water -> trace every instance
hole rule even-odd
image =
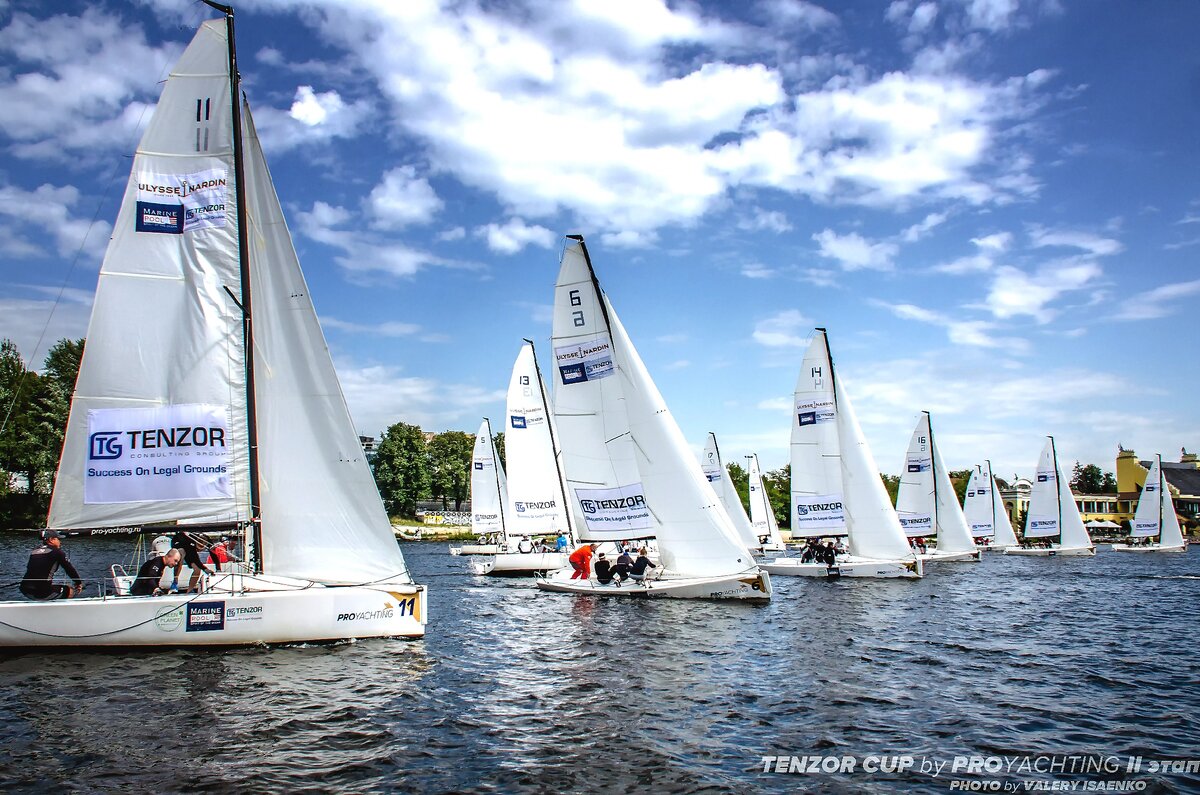
[[[771,604],[608,600],[539,593],[528,580],[487,580],[467,574],[466,561],[448,556],[445,544],[417,543],[403,545],[415,578],[430,587],[429,633],[423,641],[373,641],[265,650],[0,655],[0,791],[157,791],[620,792],[640,788],[660,793],[818,790],[828,792],[949,791],[951,781],[1140,780],[1148,793],[1200,790],[1200,774],[960,775],[920,773],[763,773],[763,755],[789,755],[910,756],[948,762],[958,755],[1074,754],[1162,759],[1198,757],[1200,666],[1192,636],[1193,612],[1200,596],[1200,555],[1121,555],[1102,548],[1095,559],[1037,559],[987,555],[981,564],[940,564],[923,581],[815,581],[779,577]],[[88,539],[67,542],[73,560],[91,577],[127,555],[127,541]],[[8,576],[33,544],[30,536],[0,535],[0,570]]]

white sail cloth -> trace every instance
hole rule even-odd
[[[983,465],[976,465],[972,471],[964,501],[963,511],[973,537],[978,539],[989,538],[994,547],[1003,547],[1014,546],[1018,543],[1013,528],[998,490],[989,461],[985,461]]]
[[[973,552],[976,548],[971,533],[958,503],[956,493],[933,436],[929,413],[922,413],[910,440],[898,489],[896,511],[901,524],[908,537],[936,535],[938,553]]]
[[[1184,543],[1182,534],[1168,484],[1162,474],[1161,457],[1156,455],[1143,486],[1132,523],[1131,536],[1137,538],[1159,537],[1159,543],[1163,546],[1178,546]]]
[[[522,347],[514,363],[507,395],[507,419],[505,441],[508,503],[513,509],[506,514],[506,526],[509,535],[522,536],[569,533],[564,488],[557,459],[556,440],[557,436],[532,345],[526,342]]]
[[[500,465],[492,434],[489,420],[483,419],[478,429],[472,455],[471,488],[472,532],[478,535],[494,533],[504,534],[506,530],[506,519],[505,512],[508,501],[505,473]]]
[[[222,514],[250,518],[247,418],[239,261],[226,27],[223,20],[203,24],[169,79],[141,143],[102,271],[52,506],[51,524],[58,527],[107,525],[185,519]],[[410,580],[352,422],[299,265],[246,102],[242,104],[248,263],[255,334],[255,364],[263,568],[266,573],[332,583]],[[99,504],[89,503],[82,482],[97,451],[89,448],[88,412],[97,408],[161,409],[166,420],[184,405],[223,406],[229,419],[229,496],[210,499],[159,499],[149,483],[144,493],[151,499]]]
[[[740,538],[749,551],[761,546],[727,468],[721,457],[715,434],[710,432],[702,455],[701,464],[702,471],[719,498]]]
[[[753,567],[753,562],[687,446],[683,436],[610,303],[598,289],[582,240],[568,239],[556,285],[553,343],[556,363],[555,418],[560,434],[565,473],[581,539],[598,540],[656,536],[664,567],[683,575],[704,577],[735,574]]]

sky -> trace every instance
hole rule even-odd
[[[974,0],[661,2],[657,0],[245,0],[235,6],[243,85],[351,411],[361,433],[374,436],[396,421],[473,433],[481,417],[501,418],[510,369],[524,337],[534,339],[547,372],[553,287],[564,234],[584,234],[600,281],[697,455],[712,430],[728,463],[754,451],[768,470],[786,464],[792,389],[812,328],[827,327],[833,358],[882,472],[897,473],[919,412],[929,410],[942,456],[953,470],[990,459],[998,476],[1031,475],[1047,433],[1056,436],[1061,459],[1113,468],[1117,445],[1170,460],[1200,447],[1195,319],[1200,289],[1200,48],[1200,4],[1093,0]],[[55,339],[84,336],[98,271],[139,136],[172,64],[210,10],[195,1],[0,0],[0,336],[12,338],[35,367]]]

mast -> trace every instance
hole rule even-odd
[[[1062,517],[1062,508],[1061,491],[1060,472],[1057,460],[1056,444],[1053,436],[1049,436],[1052,452],[1052,458],[1055,480],[1056,503],[1058,511],[1058,515],[1059,545],[1062,546],[1062,534],[1063,530]]]
[[[579,243],[587,266],[590,278],[597,296],[601,314],[604,320],[606,328],[611,336],[611,325],[603,292],[594,271],[587,248],[582,235],[576,234],[566,235],[567,239],[575,241]]]
[[[990,459],[984,459],[987,466],[987,476],[986,483],[990,493],[991,497],[992,541],[995,542],[997,532],[996,521],[996,513],[995,509],[996,491],[994,479],[992,476],[992,469]]]
[[[937,468],[935,458],[935,448],[932,427],[931,416],[928,411],[921,412],[926,415],[929,432],[929,437],[928,442],[930,455],[934,502],[933,505],[932,526],[936,537],[940,536],[940,528],[938,522],[938,485]]]
[[[1156,454],[1156,463],[1158,463],[1159,475],[1159,480],[1158,484],[1159,492],[1157,497],[1158,507],[1158,536],[1160,546],[1162,542],[1163,516],[1163,506],[1164,500],[1162,491],[1165,487],[1165,479],[1163,475],[1161,461],[1161,454]]]
[[[239,263],[241,300],[234,299],[242,312],[246,386],[250,514],[250,522],[253,541],[253,565],[256,574],[264,571],[261,523],[260,491],[254,369],[254,341],[252,315],[251,278],[249,267],[247,222],[245,209],[244,162],[242,132],[240,76],[237,65],[233,7],[208,0],[201,0],[207,5],[224,14],[226,19],[231,95],[232,144],[233,148],[235,193],[237,210],[238,256]]]
[[[567,522],[567,535],[571,545],[577,544],[577,540],[572,519],[572,512],[569,505],[565,488],[565,481],[560,459],[559,446],[555,434],[551,410],[546,401],[546,392],[536,355],[536,349],[532,340],[523,337],[523,341],[529,344],[533,355],[535,371],[539,384],[539,389],[552,444],[552,451],[555,463],[564,515]]]

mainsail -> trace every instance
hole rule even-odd
[[[760,546],[764,543],[778,550],[783,550],[784,544],[773,509],[763,482],[760,466],[756,454],[751,454],[748,458],[748,485],[751,523],[757,542]]]
[[[1134,516],[1130,536],[1137,538],[1147,538],[1157,536],[1161,546],[1178,546],[1184,543],[1182,533],[1175,510],[1169,487],[1162,473],[1161,456],[1157,455],[1147,475]]]
[[[566,508],[567,503],[557,455],[557,437],[532,343],[526,342],[522,347],[514,364],[507,395],[507,419],[505,441],[508,503],[513,509],[506,514],[507,531],[510,535],[525,536],[565,533],[571,535]]]
[[[608,540],[656,536],[663,563],[670,571],[696,576],[722,576],[753,568],[753,562],[691,453],[679,429],[614,310],[597,283],[582,238],[571,235],[565,247],[557,283],[552,339],[556,366],[554,417],[560,434],[565,475],[582,540]]]
[[[976,465],[969,481],[963,507],[964,514],[974,538],[980,539],[989,538],[993,547],[1005,547],[1017,545],[1017,540],[993,476],[990,461],[985,461],[983,465]]]
[[[794,392],[794,407],[791,420],[791,529],[793,538],[845,535],[846,531],[838,410],[834,394],[834,382],[825,333],[818,331],[810,343],[801,365]]]
[[[929,412],[923,412],[912,435],[906,454],[897,497],[896,510],[900,522],[908,537],[936,535],[938,553],[972,552],[976,548],[957,498],[953,485],[935,442]]]
[[[709,432],[701,461],[701,469],[720,500],[744,545],[751,551],[762,546],[756,535],[754,529],[739,496],[728,470],[721,457],[715,434]]]
[[[505,512],[508,499],[504,469],[500,465],[491,430],[490,421],[485,418],[478,429],[472,457],[471,485],[472,531],[478,535],[493,533],[505,534],[506,529],[506,517]]]
[[[237,185],[226,21],[204,22],[172,73],[136,153],[128,186],[102,268],[48,522],[54,527],[106,526],[223,516],[252,520],[251,494],[259,493],[262,546],[257,559],[263,572],[335,584],[409,579],[339,386],[246,103],[240,102],[244,180]],[[256,412],[248,410],[244,320],[253,319]],[[250,428],[257,423],[258,483],[252,488]],[[238,194],[244,195],[244,212],[239,215]]]
[[[1058,461],[1054,437],[1049,437],[1040,457],[1036,473],[1036,481],[1032,487],[1024,537],[1028,539],[1055,538],[1062,548],[1083,548],[1092,546],[1090,537],[1083,522],[1069,485],[1063,478]]]

